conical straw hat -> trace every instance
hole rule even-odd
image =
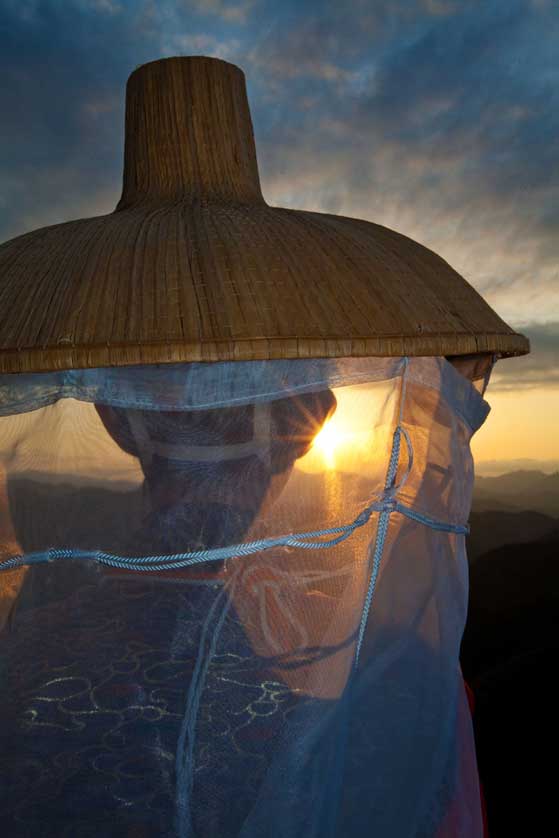
[[[15,238],[0,246],[0,372],[23,372],[150,363],[351,356],[454,355],[492,352],[502,357],[528,353],[529,340],[513,331],[469,284],[438,255],[405,236],[377,224],[347,217],[268,206],[262,195],[244,74],[237,66],[218,59],[198,56],[162,59],[138,67],[127,83],[123,193],[114,213],[50,226]]]

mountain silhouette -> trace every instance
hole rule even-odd
[[[470,570],[470,594],[468,618],[462,644],[461,662],[464,675],[475,694],[474,724],[477,759],[487,805],[490,836],[494,837],[518,835],[545,835],[554,818],[554,772],[549,770],[546,755],[555,758],[558,743],[557,738],[555,670],[559,647],[559,530],[552,537],[523,544],[507,544],[478,557]]]
[[[490,509],[482,511],[472,511],[469,518],[470,528],[470,534],[467,538],[467,553],[469,562],[473,563],[483,554],[507,544],[522,544],[548,538],[554,533],[559,531],[559,520],[543,513],[534,511],[527,511]]]
[[[479,512],[491,509],[510,510],[536,511],[554,517],[559,517],[559,471],[551,474],[546,474],[540,471],[528,470],[519,470],[496,477],[476,477],[474,490],[473,505],[473,511]]]

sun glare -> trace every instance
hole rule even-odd
[[[336,452],[342,444],[344,435],[340,428],[336,424],[333,419],[328,420],[315,438],[312,447],[321,454],[327,468],[332,469],[336,468]]]
[[[336,409],[317,434],[309,451],[297,463],[297,469],[309,473],[320,473],[324,471],[332,471],[350,473],[359,473],[365,469],[369,476],[383,461],[380,452],[384,450],[386,429],[390,427],[389,419],[394,409],[393,399],[396,390],[391,382],[367,383],[338,388],[334,390],[337,402]]]

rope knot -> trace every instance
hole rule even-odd
[[[382,507],[383,511],[390,512],[396,511],[397,502],[395,498],[391,496],[382,501]]]
[[[373,511],[372,507],[367,507],[358,515],[354,522],[355,527],[359,527],[365,525],[369,520]]]

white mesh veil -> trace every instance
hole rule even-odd
[[[490,409],[478,387],[442,358],[376,358],[136,366],[0,377],[0,728],[0,824],[9,836],[278,836],[410,836],[479,836],[483,834],[472,728],[458,659],[469,588],[464,542],[472,494],[471,437]]]

